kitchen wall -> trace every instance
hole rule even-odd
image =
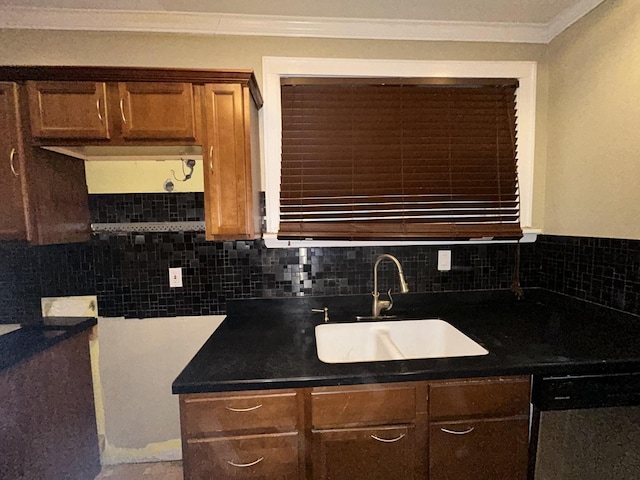
[[[640,239],[640,137],[638,130],[640,122],[640,4],[637,0],[608,0],[552,41],[548,48],[549,94],[548,129],[549,133],[544,216],[544,234]]]
[[[122,193],[136,192],[141,193],[165,193],[164,184],[167,180],[171,180],[174,186],[173,192],[202,192],[204,188],[202,161],[197,159],[190,179],[186,181],[178,181],[185,178],[185,174],[188,170],[180,160],[137,161],[102,160],[98,161],[85,162],[86,179],[89,194]]]

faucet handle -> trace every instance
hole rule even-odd
[[[394,303],[393,300],[391,293],[391,288],[390,288],[387,293],[387,294],[389,298],[388,306],[385,307],[385,310],[388,311],[392,309]]]
[[[324,321],[326,324],[329,320],[328,313],[328,307],[325,306],[323,309],[312,309],[311,311],[314,313],[324,313]]]

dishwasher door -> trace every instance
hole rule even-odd
[[[536,441],[533,448],[529,480],[640,480],[640,374],[635,372],[610,375],[591,375],[547,377],[533,377],[532,400],[534,407],[532,434]]]

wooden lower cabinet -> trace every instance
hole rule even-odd
[[[89,330],[65,340],[25,361],[0,372],[0,480],[84,480],[93,479],[100,473],[100,454],[95,412],[89,345]]]
[[[530,378],[523,376],[429,382],[429,442],[428,479],[433,480],[455,480],[469,478],[476,480],[525,480],[527,476],[529,433]]]
[[[404,480],[526,480],[529,434],[529,376],[419,382],[411,382],[282,390],[186,395],[180,397],[185,480],[217,479]]]
[[[376,480],[397,479],[410,480],[414,479],[414,457],[416,453],[413,424],[402,426],[368,427],[362,428],[313,431],[313,480]]]
[[[272,390],[267,391],[180,395],[180,404],[184,473],[185,480],[223,480],[227,479],[284,480],[304,479],[304,438],[303,427],[304,419],[304,392],[293,390]]]

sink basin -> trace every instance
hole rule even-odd
[[[325,363],[348,363],[414,359],[477,356],[489,354],[487,350],[444,320],[438,319],[426,319],[422,320],[408,320],[352,323],[322,324],[315,327],[318,358]]]

